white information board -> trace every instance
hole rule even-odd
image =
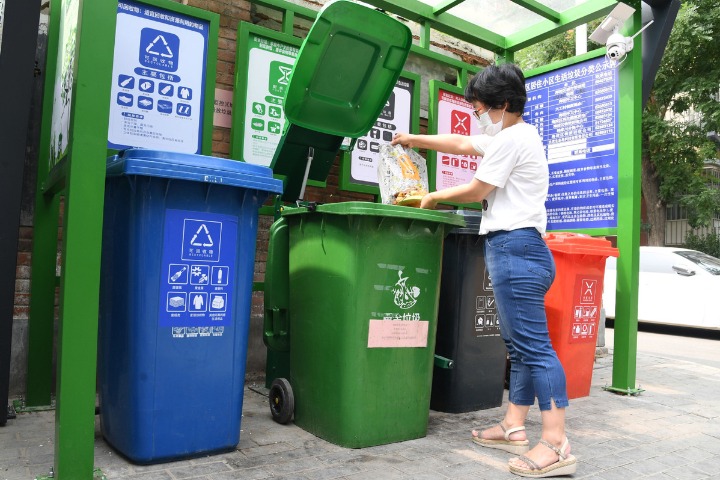
[[[477,135],[479,132],[473,116],[473,106],[465,101],[463,95],[439,88],[437,102],[437,134]],[[481,157],[474,155],[460,155],[437,152],[436,163],[436,178],[435,191],[455,186],[469,183],[477,170]]]
[[[79,0],[68,0],[61,3],[59,43],[57,55],[57,65],[54,84],[53,107],[52,113],[50,155],[49,164],[51,169],[57,164],[68,154],[70,130],[71,111],[73,92],[76,57],[75,53],[79,12]]]
[[[391,141],[396,132],[410,132],[411,128],[412,94],[414,86],[414,81],[401,77],[397,82],[378,119],[367,134],[358,138],[351,155],[350,182],[378,186],[377,171],[380,145]]]
[[[617,70],[603,56],[525,79],[528,98],[523,117],[526,122],[536,126],[542,138],[549,164],[550,181],[546,205],[548,217],[548,230],[607,228],[617,228],[618,186],[618,107],[619,87]]]
[[[200,153],[201,149],[206,65],[209,22],[152,6],[125,0],[118,3],[118,8],[108,136],[108,147],[115,149],[138,147],[186,153]]]
[[[242,157],[245,162],[269,166],[282,136],[285,121],[283,106],[283,100],[298,50],[295,46],[256,34],[250,34],[248,44],[248,62],[246,86],[246,100],[244,116],[243,146]]]

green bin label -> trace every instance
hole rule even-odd
[[[393,297],[393,303],[401,310],[397,312],[389,312],[384,314],[382,319],[371,319],[369,325],[368,348],[404,348],[427,347],[429,327],[429,321],[420,319],[420,313],[407,311],[416,305],[421,295],[421,289],[414,284],[409,276],[405,276],[402,270],[398,270],[398,280],[390,290]]]

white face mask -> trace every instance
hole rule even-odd
[[[505,109],[499,122],[493,123],[489,115],[490,108],[486,111],[477,118],[477,124],[480,130],[480,134],[485,134],[490,136],[494,136],[502,130],[503,126],[503,122]]]

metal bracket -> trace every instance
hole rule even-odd
[[[634,389],[628,388],[624,389],[605,385],[603,388],[603,390],[622,395],[637,396],[646,390],[639,388]]]

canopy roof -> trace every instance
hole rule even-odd
[[[366,3],[396,14],[427,27],[439,31],[497,53],[514,52],[607,14],[618,4],[617,0],[364,0]]]

